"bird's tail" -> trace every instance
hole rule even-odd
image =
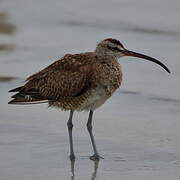
[[[18,92],[15,95],[11,96],[12,100],[7,103],[10,104],[14,104],[25,105],[32,104],[47,103],[48,101],[50,101],[45,98],[41,96],[36,92],[32,91],[27,91],[27,92],[25,91],[23,86],[16,88],[9,91],[10,92]]]

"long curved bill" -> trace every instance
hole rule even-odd
[[[122,51],[122,53],[126,56],[131,56],[141,58],[146,60],[151,61],[159,65],[163,68],[169,73],[170,73],[170,70],[161,62],[160,61],[149,56],[138,53],[132,51],[126,50]]]

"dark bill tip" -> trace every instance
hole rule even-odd
[[[127,50],[124,50],[123,53],[125,56],[129,56],[141,58],[155,63],[159,65],[163,68],[169,73],[171,73],[169,69],[168,70],[167,65],[166,67],[163,63],[156,59],[146,55],[142,54]]]

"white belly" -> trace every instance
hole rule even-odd
[[[105,101],[111,96],[106,95],[105,90],[102,88],[98,88],[93,90],[92,91],[92,92],[90,96],[88,96],[90,97],[86,99],[81,106],[82,107],[79,109],[84,110],[90,111],[88,110],[94,110],[101,106],[101,105],[105,103]]]

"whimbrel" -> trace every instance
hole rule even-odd
[[[73,125],[72,120],[74,111],[89,111],[89,117],[87,123],[87,127],[91,140],[94,152],[94,155],[89,158],[93,160],[97,160],[101,158],[97,150],[92,130],[92,119],[94,110],[101,106],[115,91],[116,89],[120,87],[122,80],[122,73],[121,66],[118,62],[118,58],[125,56],[133,56],[151,61],[161,66],[169,73],[170,73],[169,69],[162,63],[156,59],[142,54],[127,50],[121,43],[119,40],[109,38],[98,43],[94,52],[89,52],[77,54],[67,54],[63,57],[42,70],[32,75],[26,79],[25,85],[11,90],[8,92],[18,92],[12,96],[13,100],[10,101],[9,104],[27,104],[48,103],[50,106],[57,107],[63,110],[70,110],[70,115],[67,123],[70,143],[70,160],[75,159],[73,147],[72,129]]]

